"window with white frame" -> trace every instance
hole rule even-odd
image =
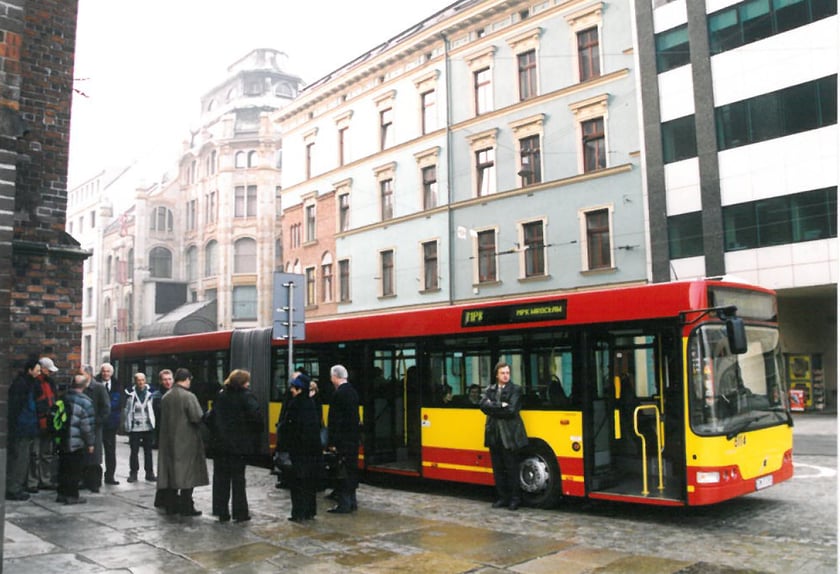
[[[527,186],[542,182],[542,165],[541,142],[543,134],[544,114],[541,113],[512,122],[510,126],[518,147],[518,172],[521,187]]]
[[[394,218],[394,198],[393,179],[385,179],[379,181],[380,191],[380,206],[381,218],[383,221]]]
[[[349,111],[335,118],[337,134],[338,165],[342,166],[349,161],[349,135],[350,121],[352,117],[352,111]]]
[[[193,199],[186,202],[186,227],[187,231],[192,231],[196,230],[198,224],[197,221],[197,200]]]
[[[242,238],[235,241],[234,246],[234,273],[256,273],[257,269],[257,245],[255,240],[251,238]]]
[[[545,252],[545,222],[541,220],[524,223],[521,226],[522,264],[523,276],[527,278],[547,275],[547,270]]]
[[[257,319],[257,289],[255,285],[234,285],[232,293],[232,320],[253,320]]]
[[[571,38],[574,43],[572,53],[576,54],[575,66],[579,83],[601,76],[600,32],[602,20],[603,2],[596,2],[578,11],[564,15],[572,32]]]
[[[234,211],[234,218],[240,218],[255,217],[257,213],[257,185],[250,185],[246,186],[235,186]]]
[[[420,171],[421,189],[421,202],[423,210],[428,210],[437,207],[438,203],[438,184],[437,165],[440,148],[436,147],[414,154]]]
[[[437,110],[437,80],[439,72],[436,70],[415,79],[413,79],[419,95],[421,134],[427,134],[438,129]]]
[[[310,242],[315,241],[317,237],[316,230],[316,205],[313,199],[311,200],[304,205],[304,215],[305,241]]]
[[[247,167],[247,153],[243,151],[240,151],[235,153],[235,168],[242,169]]]
[[[337,198],[338,198],[337,215],[338,219],[337,224],[339,232],[347,232],[350,228],[351,189],[350,191],[351,180],[348,179],[335,185]]]
[[[374,175],[378,183],[379,191],[380,216],[382,221],[385,221],[393,218],[395,214],[394,183],[396,165],[395,161],[390,163],[374,168]]]
[[[569,105],[577,123],[580,144],[579,151],[579,168],[581,173],[587,173],[608,167],[608,140],[606,130],[606,124],[608,109],[608,94],[601,94],[579,102],[575,102]]]
[[[393,249],[380,251],[380,295],[384,297],[395,296],[395,254]]]
[[[374,102],[377,108],[379,119],[379,149],[382,150],[391,147],[395,144],[394,119],[395,91],[391,90],[374,98]]]
[[[478,231],[475,238],[475,257],[477,262],[476,269],[477,283],[485,283],[497,281],[497,254],[496,229]]]
[[[311,178],[313,174],[314,162],[315,146],[318,129],[316,128],[311,130],[303,135],[304,151],[304,176],[307,180]]]
[[[316,304],[316,271],[315,267],[307,267],[304,272],[305,288],[305,306],[311,306]]]
[[[579,215],[581,226],[581,242],[583,246],[582,261],[584,270],[609,269],[613,267],[612,254],[612,207],[598,207],[580,211]]]
[[[333,300],[333,261],[331,253],[326,253],[322,256],[321,263],[321,301],[325,303],[332,302]]]
[[[423,276],[423,290],[427,291],[439,289],[438,245],[437,239],[421,243]]]
[[[485,196],[495,193],[497,188],[495,162],[495,153],[497,129],[493,128],[489,130],[467,137],[473,154],[473,178],[476,197]]]
[[[218,258],[218,244],[216,240],[211,240],[206,245],[204,251],[205,251],[204,262],[204,277],[212,277],[218,274],[217,262]]]
[[[538,52],[542,28],[536,27],[506,39],[516,57],[517,71],[517,79],[520,102],[538,96]]]
[[[162,206],[158,206],[152,209],[150,220],[150,230],[160,232],[173,232],[173,213],[169,208]],[[91,214],[91,218],[93,221],[93,211]]]
[[[216,223],[218,215],[217,194],[216,190],[205,194],[205,223],[209,224]]]
[[[493,70],[494,56],[496,48],[493,46],[465,56],[465,60],[472,74],[473,82],[473,89],[474,109],[475,115],[479,115],[489,112],[493,110]]]
[[[436,91],[432,90],[420,94],[421,106],[421,134],[427,134],[437,129],[436,112]]]
[[[149,259],[150,277],[154,278],[172,278],[172,254],[168,249],[159,246],[150,250]]]
[[[187,281],[195,281],[198,277],[198,250],[196,246],[190,246],[187,250],[185,258],[185,268]]]
[[[350,260],[348,259],[338,260],[339,284],[339,301],[343,303],[350,302]]]

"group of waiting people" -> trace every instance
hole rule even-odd
[[[356,496],[359,442],[360,438],[359,399],[357,392],[349,382],[347,369],[342,365],[333,365],[330,370],[330,379],[334,389],[331,397],[328,418],[325,427],[316,382],[311,380],[306,372],[300,368],[291,376],[288,398],[284,403],[277,425],[277,453],[288,453],[291,465],[285,477],[290,490],[292,506],[290,521],[299,522],[313,519],[317,512],[316,492],[323,479],[324,452],[328,452],[334,460],[334,490],[329,496],[337,503],[326,512],[337,514],[349,514],[359,509]]]
[[[247,461],[261,452],[264,418],[257,398],[250,390],[250,372],[239,369],[232,371],[206,413],[190,388],[193,377],[187,368],[160,371],[158,389],[149,388],[144,372],[134,374],[133,385],[123,390],[114,375],[113,366],[104,362],[95,378],[89,369],[74,373],[65,391],[61,393],[54,379],[58,369],[49,356],[28,361],[9,389],[9,438],[6,500],[24,501],[40,489],[57,491],[57,503],[74,504],[87,502],[79,493],[81,487],[98,493],[103,481],[102,458],[105,462],[104,484],[116,485],[116,437],[120,428],[128,437],[130,450],[128,483],[137,481],[140,468],[139,453],[142,448],[145,479],[157,483],[155,505],[167,514],[189,517],[201,515],[193,503],[193,488],[209,484],[205,450],[213,455],[212,514],[222,522],[250,520],[246,491],[245,472]],[[347,380],[347,370],[338,364],[330,372],[335,387],[327,427],[329,439],[323,444],[321,404],[309,396],[317,394],[317,384],[303,372],[296,372],[290,382],[290,394],[278,424],[279,448],[290,454],[293,471],[289,477],[292,505],[290,520],[297,522],[314,518],[317,510],[315,496],[325,446],[345,465],[333,495],[338,504],[328,512],[348,513],[358,509],[355,495],[359,437],[358,396]],[[66,423],[59,436],[51,429],[51,407],[61,398],[65,405]],[[158,475],[154,471],[152,448],[158,448]],[[203,444],[202,425],[209,430],[209,445]]]
[[[139,470],[139,450],[143,448],[145,480],[157,482],[155,505],[168,513],[189,517],[201,515],[193,503],[193,488],[209,484],[201,425],[209,427],[214,462],[211,512],[222,522],[250,520],[246,491],[245,470],[249,458],[260,453],[264,422],[259,402],[250,390],[250,372],[239,369],[232,371],[206,414],[190,388],[193,377],[188,369],[161,370],[158,390],[148,389],[145,373],[137,373],[124,398],[111,364],[103,363],[96,378],[89,370],[74,373],[66,392],[60,393],[53,377],[59,370],[50,357],[29,360],[10,386],[8,406],[8,450],[6,500],[24,501],[40,489],[57,490],[57,503],[76,504],[86,502],[79,494],[80,485],[98,493],[102,478],[102,453],[105,459],[104,484],[116,485],[116,436],[120,425],[130,438],[129,482],[137,481]],[[316,495],[325,451],[334,454],[339,469],[332,498],[338,503],[327,512],[345,514],[358,510],[356,497],[360,429],[358,393],[348,382],[348,370],[340,364],[329,369],[334,390],[325,428],[317,384],[300,368],[293,374],[277,427],[277,452],[288,453],[291,464],[288,480],[292,505],[290,520],[297,522],[314,519],[317,511]],[[520,414],[522,389],[511,382],[511,366],[501,361],[494,368],[494,380],[482,395],[476,384],[469,388],[469,403],[478,405],[486,416],[484,444],[490,451],[498,499],[492,506],[516,510],[521,503],[518,454],[529,442]],[[59,438],[51,428],[52,407],[60,397],[64,401],[67,422]],[[154,474],[152,448],[158,447],[158,477]]]
[[[60,388],[55,379],[59,370],[51,357],[30,358],[9,388],[8,436],[6,500],[23,501],[40,490],[58,490],[57,502],[76,504],[86,501],[78,494],[80,486],[98,493],[103,481],[102,459],[105,460],[104,480],[105,484],[118,484],[115,478],[116,458],[116,438],[121,416],[122,390],[114,377],[113,367],[108,363],[102,364],[96,377],[90,368],[73,374],[66,389]],[[67,422],[59,434],[55,433],[52,419],[54,405],[60,400],[64,402]]]

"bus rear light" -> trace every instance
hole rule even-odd
[[[716,471],[702,471],[697,473],[696,478],[698,484],[718,484],[721,480],[720,472]]]

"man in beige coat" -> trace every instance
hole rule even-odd
[[[202,512],[195,509],[192,496],[194,487],[209,485],[209,478],[205,455],[205,451],[200,429],[203,413],[197,398],[190,390],[192,375],[187,369],[181,368],[176,371],[172,388],[164,396],[161,402],[161,413],[158,455],[158,487],[160,501],[167,514],[177,514],[188,517],[199,516]]]

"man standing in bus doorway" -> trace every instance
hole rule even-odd
[[[494,383],[489,386],[481,400],[480,407],[486,417],[484,446],[489,447],[498,499],[492,504],[493,508],[507,507],[511,510],[517,510],[522,502],[519,484],[519,451],[529,444],[524,424],[520,416],[521,402],[521,388],[510,381],[511,375],[510,366],[502,360],[494,368]]]
[[[189,370],[180,367],[175,373],[173,386],[162,399],[158,459],[158,479],[157,488],[161,491],[159,500],[168,515],[180,514],[185,517],[201,516],[201,511],[195,510],[193,498],[193,487],[209,485],[210,481],[206,463],[205,450],[199,425],[202,424],[203,411],[196,396],[190,390],[192,376]]]
[[[356,497],[359,441],[360,436],[359,423],[359,398],[357,392],[347,380],[349,374],[343,365],[334,365],[330,370],[331,381],[335,389],[331,398],[328,416],[328,449],[336,454],[343,469],[336,485],[337,505],[327,511],[331,513],[346,514],[357,510],[357,501]]]

